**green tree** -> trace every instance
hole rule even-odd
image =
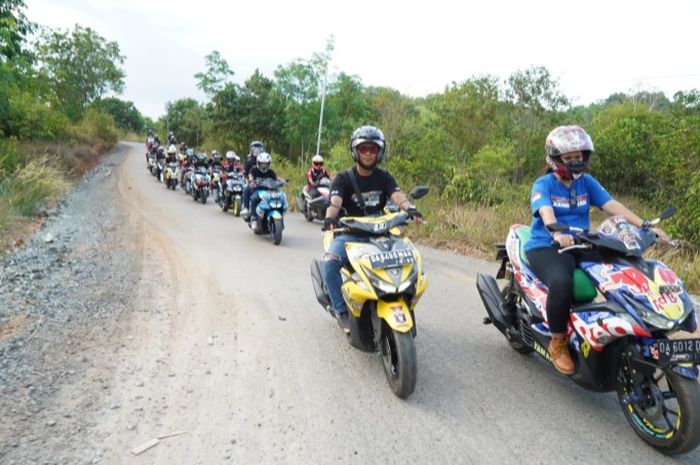
[[[135,106],[133,102],[121,100],[111,96],[110,98],[100,99],[93,102],[92,106],[101,111],[110,115],[113,119],[116,125],[122,129],[138,133],[143,131],[145,127],[144,118]]]
[[[204,108],[195,100],[191,98],[186,98],[166,103],[166,114],[163,122],[169,131],[173,131],[179,141],[182,141],[191,146],[199,147],[202,144],[205,127],[206,115]]]
[[[124,73],[119,67],[124,61],[124,56],[120,55],[118,43],[108,41],[93,30],[76,24],[73,30],[45,30],[38,41],[37,50],[41,71],[49,80],[55,99],[66,114],[74,121],[80,118],[89,104],[110,91],[121,93],[124,85]]]
[[[205,56],[206,72],[197,73],[193,76],[197,79],[197,87],[205,93],[209,98],[213,98],[217,93],[223,89],[226,84],[228,79],[234,75],[234,71],[231,70],[227,61],[222,57],[218,51],[214,50],[209,54]]]
[[[558,89],[558,83],[545,67],[533,67],[526,70],[513,73],[506,81],[505,97],[512,106],[508,113],[511,119],[510,130],[510,137],[515,143],[516,150],[515,154],[512,180],[515,185],[522,180],[524,172],[533,173],[542,163],[543,153],[541,149],[545,136],[557,120],[558,114],[569,106],[569,99]]]

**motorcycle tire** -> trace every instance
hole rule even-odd
[[[273,241],[274,245],[279,245],[282,239],[283,227],[282,219],[274,219],[274,221],[270,222],[270,227],[271,231],[270,231]]]
[[[393,393],[398,397],[404,399],[408,398],[414,390],[417,376],[417,361],[414,338],[411,332],[401,333],[391,329],[388,325],[384,324],[382,335],[380,342],[380,353],[385,374],[389,385]]]
[[[633,392],[631,374],[632,370],[624,359],[618,368],[617,387],[618,399],[626,419],[633,429],[643,440],[663,454],[674,455],[690,452],[700,444],[700,385],[697,380],[687,378],[669,368],[658,370],[652,374],[644,374],[641,394]]]
[[[231,202],[232,214],[233,212],[234,216],[239,217],[241,212],[241,204],[239,199],[235,198],[233,198]]]
[[[314,217],[312,213],[308,210],[304,213],[306,221],[311,222],[314,220]]]
[[[206,194],[201,194],[200,197],[200,201],[202,204],[206,204],[207,203],[208,195]]]
[[[229,210],[230,206],[230,202],[226,195],[222,195],[219,200],[219,204],[223,212],[227,212]]]
[[[517,352],[524,355],[530,354],[533,350],[533,348],[518,341],[511,339],[507,339],[510,346]],[[521,305],[523,304],[522,300],[520,296],[517,292],[513,292],[510,287],[510,282],[502,290],[502,294],[503,298],[507,301],[509,297],[515,299],[516,305]]]

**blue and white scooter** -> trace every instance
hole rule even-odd
[[[282,234],[284,227],[284,215],[289,206],[287,201],[285,192],[282,188],[287,181],[268,178],[263,179],[256,179],[256,185],[255,190],[260,199],[249,225],[255,234],[269,234],[274,244],[279,245],[282,239]]]

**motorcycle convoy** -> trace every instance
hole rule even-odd
[[[671,207],[641,229],[633,226],[620,217],[609,217],[595,232],[555,224],[548,228],[576,236],[573,248],[588,251],[591,260],[583,259],[574,273],[573,302],[566,336],[576,370],[569,378],[586,389],[601,392],[615,391],[627,422],[646,443],[668,455],[690,452],[700,443],[700,386],[697,379],[700,360],[700,339],[680,339],[673,335],[681,329],[692,333],[698,327],[692,300],[677,275],[660,261],[643,258],[643,254],[657,239],[650,227],[676,212]],[[361,351],[379,353],[390,389],[399,398],[406,398],[414,391],[417,375],[415,308],[429,285],[418,248],[403,234],[402,228],[412,220],[395,205],[388,203],[381,216],[339,218],[340,227],[323,233],[323,247],[327,251],[335,235],[346,234],[367,239],[361,242],[346,242],[348,265],[342,268],[342,295],[349,310],[348,344]],[[552,364],[548,347],[551,336],[545,310],[548,290],[530,268],[523,248],[530,235],[530,226],[516,224],[511,227],[504,244],[496,244],[500,268],[494,276],[478,273],[476,287],[486,310],[485,324],[493,324],[505,337],[509,345],[520,354],[536,353]],[[204,205],[210,193],[223,212],[240,216],[247,183],[243,173],[182,166],[182,161],[165,163],[164,147],[148,148],[147,169],[170,189],[180,188]],[[278,179],[257,179],[254,188],[260,199],[248,225],[255,234],[268,235],[275,245],[280,245],[288,203],[283,188],[286,182]],[[330,179],[326,177],[317,182],[313,194],[307,185],[297,196],[297,206],[307,221],[323,220],[330,203]],[[336,318],[323,276],[323,261],[316,259],[311,263],[311,278],[316,298],[327,313]],[[428,187],[418,186],[409,193],[412,201],[427,195]]]

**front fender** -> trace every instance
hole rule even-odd
[[[392,302],[387,302],[380,300],[377,303],[377,315],[379,319],[383,320],[394,330],[398,332],[405,333],[411,331],[414,325],[408,306],[402,297],[398,301]]]
[[[277,210],[270,210],[269,213],[270,218],[275,219],[280,219],[282,218],[282,214]]]

